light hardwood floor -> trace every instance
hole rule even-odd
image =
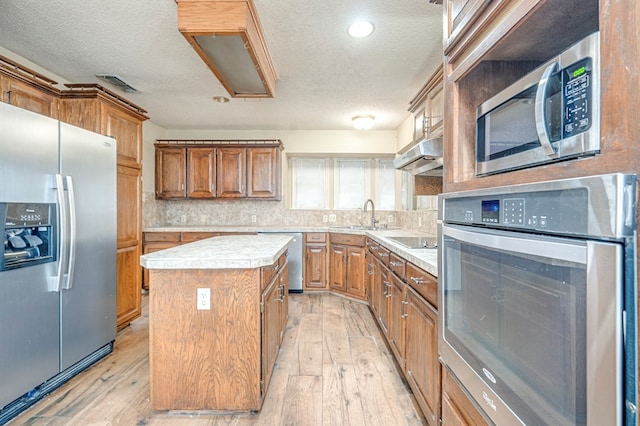
[[[9,425],[227,425],[425,425],[424,419],[416,409],[409,389],[402,379],[366,304],[328,294],[291,294],[288,325],[262,409],[257,415],[245,414],[180,413],[151,410],[149,405],[148,320],[147,297],[143,297],[143,316],[118,334],[113,354],[67,383],[13,420]]]

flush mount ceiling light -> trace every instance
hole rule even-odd
[[[365,21],[357,21],[349,26],[347,30],[350,36],[356,38],[360,38],[369,36],[373,32],[374,28],[373,22]]]
[[[277,77],[264,37],[253,0],[176,0],[178,5],[178,29],[233,98],[261,98],[274,96]]]
[[[214,102],[219,103],[227,103],[231,100],[230,99],[224,96],[214,96],[213,99]]]
[[[368,130],[372,128],[374,124],[375,120],[374,116],[365,114],[363,115],[357,115],[352,118],[352,124],[355,129],[362,130]]]

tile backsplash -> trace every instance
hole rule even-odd
[[[153,192],[145,192],[143,196],[143,228],[158,226],[192,226],[205,225],[216,226],[220,225],[241,226],[321,226],[370,224],[370,212],[363,213],[361,209],[347,210],[296,210],[286,208],[284,201],[222,200],[156,200]],[[376,219],[382,224],[421,231],[434,235],[436,234],[437,207],[437,196],[422,196],[417,211],[376,211]],[[323,222],[325,216],[336,215],[335,222]]]

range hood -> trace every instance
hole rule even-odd
[[[437,137],[435,138],[427,139],[420,142],[403,154],[394,160],[394,168],[410,172],[414,175],[431,176],[442,176],[443,162],[443,137]]]

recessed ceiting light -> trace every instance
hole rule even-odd
[[[220,103],[225,103],[229,102],[229,98],[222,96],[214,96],[213,99],[215,102]]]
[[[355,129],[362,130],[368,130],[372,128],[374,124],[375,120],[374,116],[365,114],[361,115],[357,115],[352,118],[352,124]]]
[[[359,21],[350,25],[347,30],[350,35],[355,38],[360,38],[369,36],[373,32],[374,28],[373,22],[365,21]]]

